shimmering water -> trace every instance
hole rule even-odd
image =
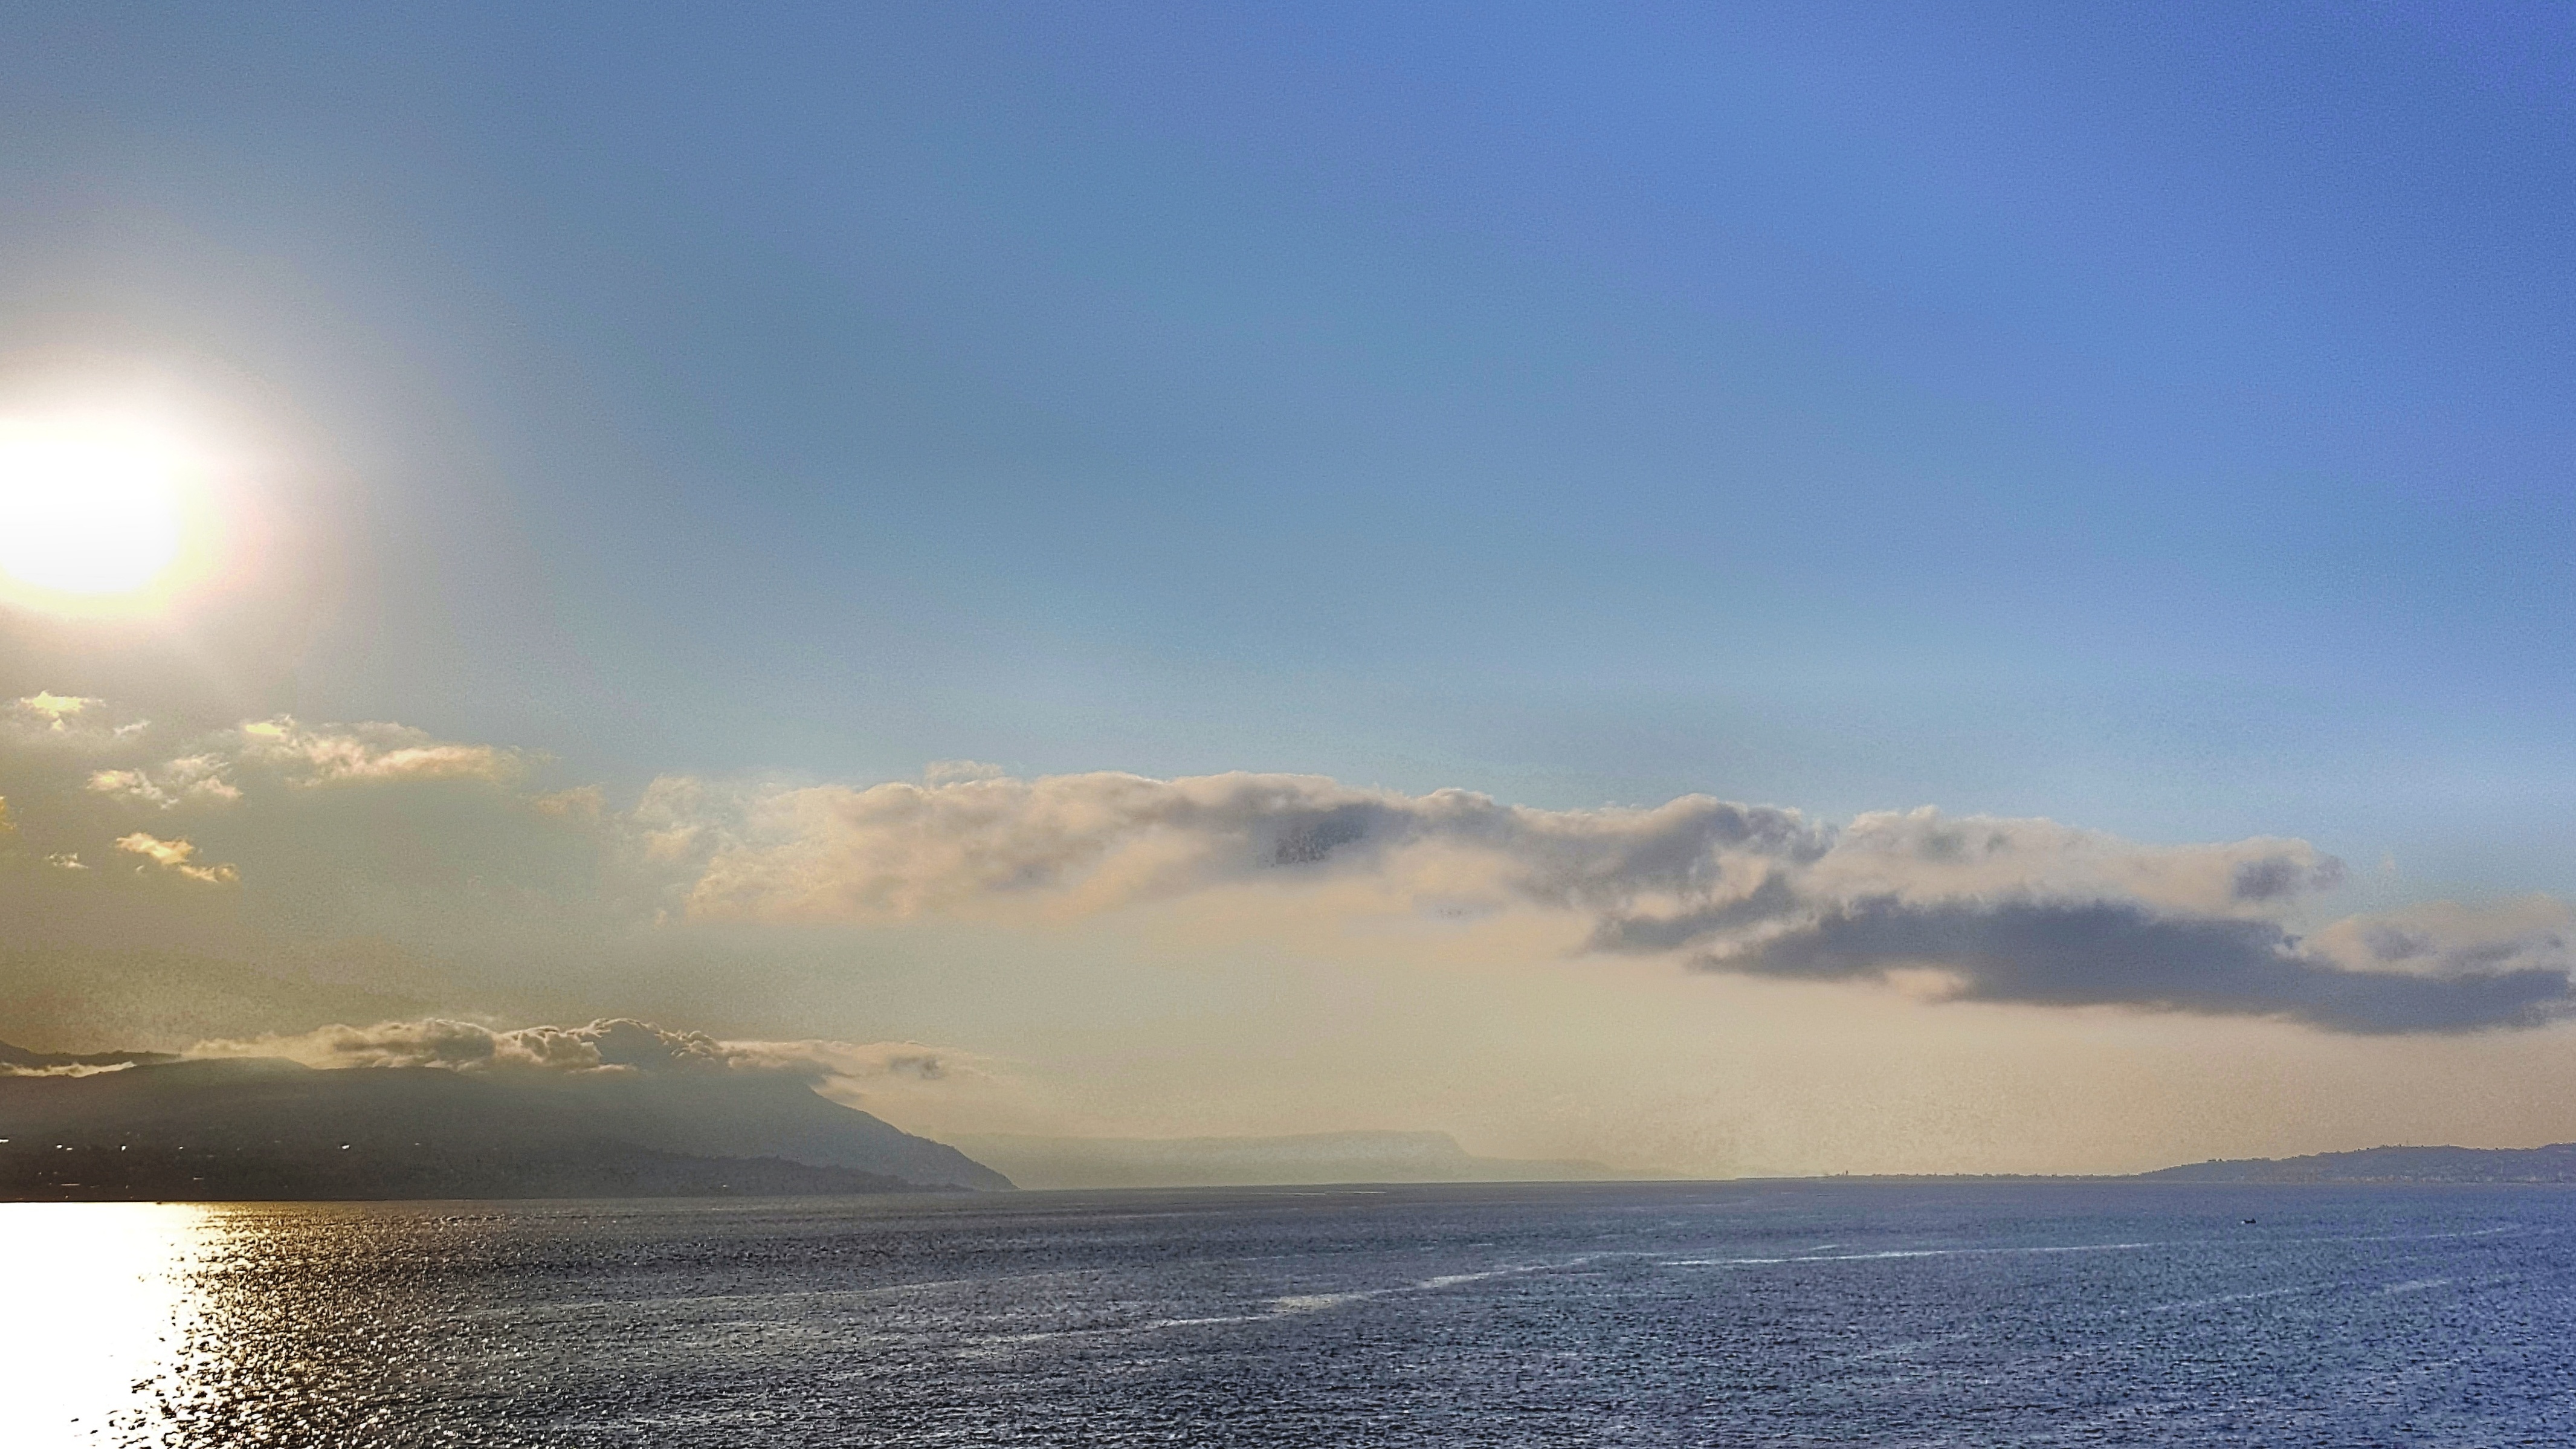
[[[1705,1185],[1171,1193],[791,1202],[0,1207],[0,1443],[164,1445],[1577,1445],[2576,1444],[2576,1195],[2563,1190],[1820,1185],[1789,1188]]]

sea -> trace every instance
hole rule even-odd
[[[2576,1445],[2576,1192],[2560,1188],[1823,1182],[1326,1188],[724,1201],[0,1206],[0,1442],[12,1446],[902,1446],[2061,1445]]]

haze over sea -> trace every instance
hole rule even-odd
[[[2576,1369],[2559,1349],[2576,1329],[2576,1198],[2546,1187],[2340,1188],[1858,1182],[1278,1189],[770,1201],[177,1205],[55,1204],[0,1207],[0,1281],[8,1289],[6,1396],[26,1408],[14,1445],[1593,1445],[2556,1444],[2576,1438]]]

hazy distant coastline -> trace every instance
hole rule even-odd
[[[277,1059],[180,1060],[148,1052],[38,1053],[0,1043],[0,1200],[368,1199],[856,1194],[929,1190],[1090,1189],[1601,1181],[1671,1178],[1590,1161],[1478,1157],[1443,1132],[1361,1131],[1266,1137],[1122,1138],[969,1133],[934,1142],[822,1097],[792,1073],[667,1071],[511,1075],[410,1068],[316,1069]],[[2012,1177],[2021,1181],[2229,1184],[2576,1183],[2576,1143],[2525,1149],[2389,1147],[2279,1159],[2214,1160],[2125,1176]],[[2000,1181],[1999,1177],[1824,1178],[1853,1182]]]
[[[1612,1180],[1669,1177],[1673,1174],[1624,1171],[1594,1161],[1491,1158],[1469,1154],[1447,1133],[1426,1131],[1355,1131],[1260,1137],[1127,1138],[984,1134],[955,1135],[952,1143],[1028,1188],[1083,1189],[1162,1187],[1299,1185],[1362,1182],[1409,1183]]]

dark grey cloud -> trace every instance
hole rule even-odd
[[[867,920],[976,909],[979,902],[1035,893],[1099,908],[1229,884],[1374,878],[1400,891],[1412,862],[1437,857],[1434,913],[1457,917],[1478,890],[1497,906],[1539,907],[1589,918],[1589,952],[1676,955],[1717,969],[1819,980],[1875,980],[1926,967],[1952,977],[1951,999],[2280,1018],[2348,1033],[2443,1032],[2538,1024],[2570,1011],[2569,959],[2555,937],[2523,928],[2499,938],[2448,920],[2416,955],[2356,956],[2303,942],[2291,925],[2307,902],[2343,881],[2343,863],[2300,840],[2279,839],[2154,848],[2044,820],[1949,818],[1929,810],[1867,814],[1840,828],[1781,809],[1690,796],[1647,809],[1535,810],[1452,789],[1414,797],[1314,777],[1230,775],[1164,781],[1111,773],[1027,780],[984,774],[951,782],[782,791],[719,821],[701,812],[685,827],[702,836],[687,888],[692,911],[716,919]],[[2412,941],[2402,920],[2369,927],[2371,943]]]
[[[632,818],[662,859],[682,863],[684,909],[697,919],[826,921],[902,918],[963,909],[1002,897],[1088,893],[1105,905],[1223,885],[1384,871],[1393,855],[1419,847],[1476,853],[1496,866],[1492,888],[1516,900],[1588,910],[1615,907],[1646,893],[1699,898],[1724,889],[1731,861],[1760,859],[1814,861],[1832,846],[1833,830],[1794,811],[1688,795],[1651,809],[1534,810],[1458,789],[1411,796],[1314,777],[1241,773],[1167,780],[1104,772],[1029,780],[990,777],[733,795],[694,781],[659,781]]]
[[[2264,902],[2284,899],[2340,885],[2343,875],[2343,863],[2330,857],[2314,861],[2286,853],[2244,861],[2235,868],[2231,882],[2234,899],[2247,902]]]
[[[2060,1006],[2122,1005],[2192,1013],[2281,1017],[2351,1033],[2446,1032],[2543,1024],[2576,1010],[2565,965],[2463,970],[2442,976],[2353,970],[2310,950],[2280,924],[2264,919],[2178,916],[2123,902],[1946,902],[1926,905],[1882,897],[1831,907],[1747,949],[1702,959],[1708,968],[1813,980],[1883,979],[1894,969],[1930,967],[1955,976],[1954,999]]]
[[[1676,950],[1796,915],[1805,905],[1787,873],[1767,874],[1754,889],[1734,899],[1668,915],[1608,915],[1595,925],[1588,945],[1594,950],[1618,953],[1651,953]]]

